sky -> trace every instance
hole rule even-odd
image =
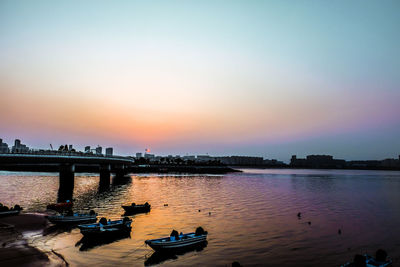
[[[30,147],[39,148],[71,144],[81,150],[85,145],[113,147],[116,154],[130,155],[148,148],[157,155],[180,154],[249,155],[288,161],[291,155],[326,154],[345,159],[382,159],[400,155],[400,1],[300,1],[75,1],[14,1],[0,0],[0,137],[10,145],[17,137]]]

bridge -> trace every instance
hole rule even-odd
[[[83,153],[55,153],[53,154],[39,154],[35,153],[31,154],[0,154],[0,170],[15,171],[29,171],[52,172],[59,172],[59,184],[58,201],[61,202],[72,198],[74,183],[75,172],[94,173],[100,173],[100,188],[109,188],[111,173],[115,173],[116,177],[122,177],[128,172],[128,168],[133,164],[133,160],[127,157],[111,156],[98,156],[90,154],[87,155]]]

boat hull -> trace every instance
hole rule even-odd
[[[106,225],[94,224],[78,225],[78,227],[81,231],[81,234],[85,237],[91,238],[100,237],[109,237],[127,234],[130,233],[132,220],[123,222],[121,219],[120,221],[116,221],[112,222],[111,223]]]
[[[47,219],[52,223],[61,225],[72,224],[78,224],[95,222],[97,221],[97,217],[95,216],[47,216]]]
[[[125,211],[126,214],[130,214],[145,213],[150,212],[151,206],[151,205],[146,206],[144,205],[137,205],[133,206],[122,206],[122,207]]]
[[[18,215],[20,212],[20,210],[9,210],[11,211],[6,211],[0,212],[0,217],[13,216]]]
[[[172,241],[168,240],[169,238],[156,239],[152,240],[146,240],[145,243],[150,246],[150,247],[156,251],[162,252],[175,251],[183,250],[194,247],[198,246],[207,242],[207,235],[203,235],[195,236],[194,233],[190,233],[192,234],[187,234],[181,239]]]

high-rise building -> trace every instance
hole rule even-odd
[[[86,154],[87,153],[91,153],[90,152],[91,147],[89,146],[85,146],[84,150]]]
[[[106,156],[112,156],[113,154],[113,148],[111,147],[105,149]]]
[[[9,153],[9,149],[7,144],[5,142],[4,144],[1,138],[0,140],[0,153]]]
[[[142,153],[138,152],[137,154],[136,152],[136,157],[137,159],[142,158]]]
[[[96,153],[97,155],[101,155],[102,153],[102,147],[100,146],[99,145],[96,149]]]
[[[27,145],[22,144],[20,140],[19,139],[15,139],[14,146],[12,146],[12,150],[11,148],[12,153],[24,153],[29,152],[29,147],[25,146]]]

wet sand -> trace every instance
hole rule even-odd
[[[67,264],[57,255],[51,252],[45,252],[33,247],[29,245],[26,239],[24,239],[23,235],[28,233],[41,234],[48,224],[44,214],[25,214],[21,214],[16,216],[0,217],[0,261],[2,266],[67,266]]]

